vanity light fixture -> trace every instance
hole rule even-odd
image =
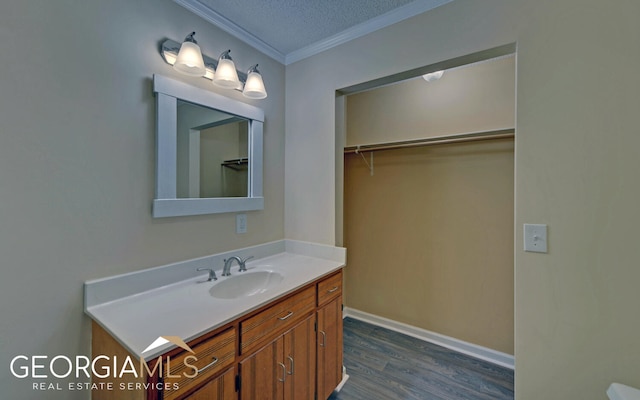
[[[184,74],[191,76],[203,76],[205,73],[205,67],[204,62],[200,48],[194,38],[195,32],[190,33],[192,34],[187,35],[181,46],[173,65],[174,69]]]
[[[182,44],[169,39],[165,40],[161,46],[161,54],[164,60],[178,71],[186,75],[203,77],[210,80],[219,87],[241,91],[245,97],[252,99],[265,99],[267,95],[262,76],[257,68],[257,64],[249,69],[246,74],[236,69],[235,65],[229,54],[230,50],[223,52],[217,60],[211,58],[201,53],[200,49],[194,38],[195,31],[187,36]]]
[[[213,79],[213,83],[220,87],[233,89],[243,87],[239,79],[234,62],[229,54],[231,50],[227,50],[220,55]]]
[[[247,77],[243,90],[243,96],[254,99],[263,99],[267,97],[267,94],[264,85],[262,77],[257,68],[259,64],[257,64],[248,70]]]
[[[426,74],[422,76],[427,82],[431,82],[435,81],[439,79],[443,76],[444,72],[444,70],[439,70],[441,71],[437,71],[430,73]]]

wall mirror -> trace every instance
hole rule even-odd
[[[153,205],[153,217],[181,216],[255,210],[264,209],[262,178],[262,160],[264,112],[259,108],[162,76],[154,75],[154,91],[156,98],[156,126],[157,146],[156,169],[156,193]]]

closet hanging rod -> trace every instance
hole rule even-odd
[[[497,130],[462,134],[441,136],[428,138],[404,141],[382,143],[362,145],[352,146],[348,146],[344,148],[344,154],[359,153],[369,151],[386,150],[421,146],[453,143],[468,142],[484,140],[511,138],[515,136],[515,129],[503,129]]]

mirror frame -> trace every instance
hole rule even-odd
[[[264,209],[263,184],[263,133],[264,111],[254,106],[160,75],[153,75],[153,90],[156,97],[156,188],[152,214],[154,218],[248,211]],[[177,105],[178,99],[238,116],[249,120],[248,142],[249,171],[248,197],[200,198],[177,198]]]

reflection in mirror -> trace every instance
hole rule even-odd
[[[263,184],[263,133],[264,111],[254,106],[162,76],[154,75],[153,90],[156,97],[156,189],[152,212],[155,218],[260,210],[264,209]]]
[[[177,126],[177,198],[248,197],[248,173],[249,169],[248,144],[248,120],[237,116],[184,101],[178,99]]]

